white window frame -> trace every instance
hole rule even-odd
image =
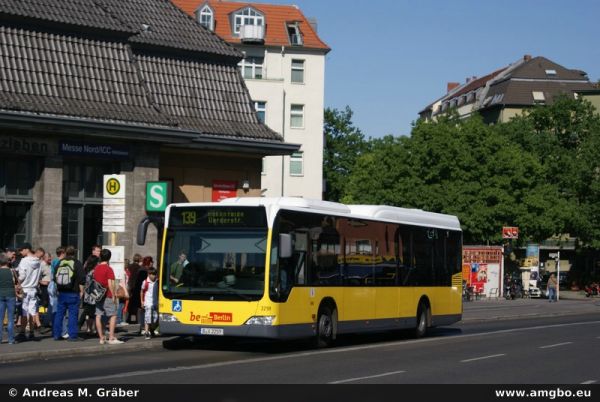
[[[305,82],[305,64],[306,64],[305,60],[301,59],[292,59],[291,62],[291,82],[295,84],[304,84]],[[294,78],[294,74],[295,70],[297,72],[301,72],[301,81],[295,81]],[[301,63],[301,67],[295,66],[294,65],[295,62],[299,64]]]
[[[290,45],[295,46],[302,46],[304,42],[303,43],[303,38],[298,25],[299,24],[295,23],[293,24],[288,24],[287,27],[288,36],[289,36]],[[294,33],[289,32],[293,29]]]
[[[214,12],[210,6],[206,5],[198,12],[198,21],[199,23],[207,28],[212,31],[214,30]],[[203,21],[203,17],[207,17],[208,21],[209,20],[207,25]]]
[[[264,16],[252,7],[249,7],[237,12],[233,15],[233,26],[234,34],[239,35],[242,25],[249,25],[264,26]]]
[[[302,151],[297,151],[299,152],[295,152],[290,155],[289,166],[289,172],[290,176],[298,177],[303,176],[304,176],[304,169],[303,156],[304,152]],[[300,169],[300,173],[292,173],[292,168],[293,164],[299,164]]]
[[[290,107],[290,127],[296,129],[303,129],[305,124],[304,122],[305,120],[305,105],[301,104],[291,104]],[[300,117],[301,119],[301,125],[293,125],[294,117]],[[298,107],[302,109],[298,110]],[[295,108],[296,106],[296,110],[294,110]]]
[[[261,112],[263,117],[262,123],[266,125],[266,113],[267,107],[266,109],[267,102],[265,101],[254,101],[254,105],[257,116],[258,117]],[[261,120],[260,118],[259,116],[259,120]]]
[[[264,68],[264,58],[258,57],[246,57],[239,62],[238,65],[240,67],[240,71],[244,79],[263,79],[265,71]],[[247,66],[251,68],[251,76],[247,77],[245,74]],[[257,75],[257,70],[259,67],[261,72],[260,76]]]

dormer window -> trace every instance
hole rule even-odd
[[[303,44],[303,39],[299,28],[298,23],[292,23],[287,25],[287,29],[290,42],[291,45],[302,46]]]
[[[538,104],[542,105],[545,104],[545,99],[544,92],[540,91],[532,91],[533,101],[534,99],[534,104]]]
[[[239,35],[241,31],[241,26],[264,26],[264,16],[260,13],[252,8],[246,8],[234,14],[233,18],[234,34]]]
[[[199,11],[198,15],[198,19],[199,23],[208,29],[212,31],[214,30],[214,13],[212,9],[207,5],[206,5]]]

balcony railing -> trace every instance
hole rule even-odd
[[[240,38],[242,42],[264,42],[265,29],[263,25],[242,25],[240,28]]]

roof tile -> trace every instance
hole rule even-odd
[[[173,0],[171,1],[191,16],[195,17],[196,10],[207,3],[215,12],[215,33],[229,43],[240,43],[240,38],[233,35],[229,14],[247,7],[252,7],[265,15],[265,46],[291,46],[286,26],[287,22],[298,22],[303,39],[303,47],[327,51],[331,49],[319,37],[307,19],[299,8],[293,5],[276,5],[248,2],[213,0]]]

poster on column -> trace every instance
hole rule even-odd
[[[471,285],[476,293],[480,293],[484,292],[484,287],[487,282],[487,278],[488,264],[478,263],[471,263]]]

